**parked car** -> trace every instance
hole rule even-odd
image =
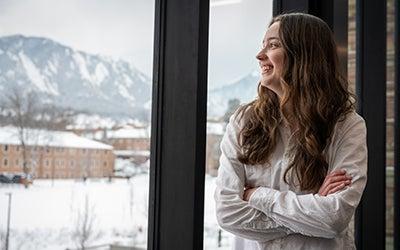
[[[29,185],[33,183],[33,180],[32,175],[23,173],[17,173],[19,174],[14,174],[12,180],[13,183],[18,183],[26,185]]]
[[[21,183],[22,179],[22,176],[18,174],[15,175],[14,174],[11,180],[12,180],[12,183]]]
[[[0,176],[0,183],[12,183],[12,179],[10,178],[12,178],[9,174],[1,173]]]
[[[0,176],[0,183],[13,183],[20,184],[29,185],[33,183],[33,180],[32,175],[23,173],[1,173]]]

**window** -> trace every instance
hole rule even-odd
[[[215,217],[215,207],[213,195],[221,151],[219,146],[223,135],[226,124],[229,118],[241,103],[247,103],[256,97],[259,78],[259,69],[258,62],[255,57],[259,50],[261,42],[272,15],[272,1],[256,0],[252,1],[230,1],[223,3],[223,1],[211,1],[210,9],[208,77],[207,130],[206,167],[204,221],[204,245],[206,249],[232,248],[233,235],[221,229],[218,224]],[[241,37],[246,39],[237,39]]]
[[[124,1],[80,1],[60,0],[56,2],[38,0],[16,0],[11,3],[1,3],[1,8],[0,31],[0,61],[5,61],[8,54],[16,61],[3,68],[0,77],[0,86],[5,93],[12,87],[19,88],[24,100],[28,100],[26,90],[32,90],[37,97],[30,100],[45,100],[42,107],[39,101],[33,102],[41,120],[34,125],[42,126],[43,132],[29,131],[32,141],[38,141],[45,150],[43,154],[34,148],[26,156],[34,162],[37,177],[31,186],[21,192],[21,196],[12,196],[12,227],[19,229],[10,235],[10,246],[22,249],[42,249],[44,244],[50,249],[60,248],[67,249],[76,248],[81,238],[86,236],[84,249],[88,249],[104,244],[107,249],[112,243],[114,248],[145,248],[147,243],[147,218],[148,172],[144,171],[145,166],[139,166],[119,155],[115,155],[106,135],[121,129],[139,125],[149,127],[150,123],[154,20],[154,0]],[[40,200],[40,209],[33,207],[28,210],[22,205],[27,199]],[[93,228],[79,230],[84,214],[88,215]],[[31,235],[32,241],[20,241],[25,235]],[[8,190],[0,187],[0,198]],[[0,124],[6,124],[5,118],[0,114]],[[98,190],[107,190],[104,195],[97,195]],[[15,44],[14,50],[4,44]],[[106,161],[106,169],[98,170]],[[118,177],[129,176],[129,180],[113,177]],[[4,110],[3,102],[0,102],[0,109]],[[0,166],[4,164],[1,158]]]

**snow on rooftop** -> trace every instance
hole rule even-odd
[[[125,157],[132,156],[144,156],[149,157],[150,155],[150,151],[148,150],[115,150],[113,151],[116,156],[127,156]]]
[[[78,114],[74,119],[74,125],[71,125],[67,126],[67,129],[84,129],[105,128],[110,128],[115,125],[116,121],[109,117],[103,117],[99,115],[94,114],[92,115],[82,114]]]
[[[27,129],[24,138],[25,136],[26,145],[33,146],[45,146],[56,147],[77,148],[106,149],[111,150],[114,148],[112,146],[92,140],[79,136],[71,132],[59,131],[54,131],[34,129]],[[6,144],[19,145],[20,141],[18,136],[18,132],[17,128],[9,126],[4,127],[0,127],[0,144]]]
[[[128,128],[123,128],[116,130],[108,130],[107,133],[107,138],[112,138],[116,139],[121,138],[148,138],[150,137],[150,133],[149,128],[130,128],[126,127]]]

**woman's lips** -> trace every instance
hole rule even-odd
[[[271,65],[263,65],[262,67],[261,65],[261,69],[262,73],[261,71],[262,74],[267,73],[269,73],[273,68],[273,66]]]

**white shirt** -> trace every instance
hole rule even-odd
[[[341,191],[325,196],[300,191],[297,186],[286,184],[283,180],[283,176],[290,160],[287,151],[290,138],[290,129],[279,126],[279,136],[276,147],[270,159],[271,166],[247,165],[240,163],[237,158],[240,148],[238,144],[238,134],[243,126],[243,121],[232,115],[221,143],[221,155],[215,192],[216,212],[218,223],[223,229],[235,235],[234,250],[300,249],[355,249],[353,229],[349,227],[349,223],[361,198],[367,179],[367,153],[365,120],[355,112],[350,112],[344,120],[337,122],[331,137],[324,152],[329,165],[328,173],[338,169],[345,169],[347,173],[352,176],[352,183]],[[247,202],[242,199],[245,184],[254,187],[258,187]]]

